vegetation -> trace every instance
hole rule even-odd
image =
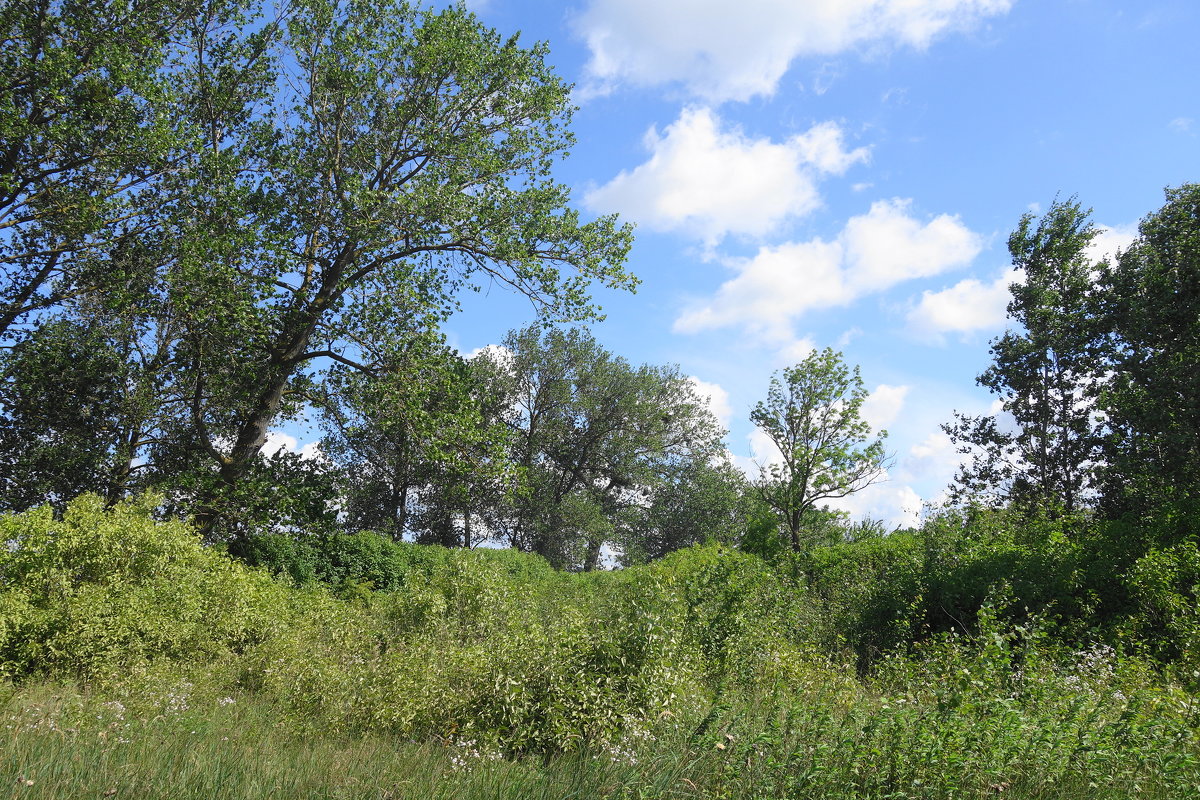
[[[12,544],[0,558],[0,668],[4,673],[0,764],[14,798],[132,794],[154,797],[814,797],[1189,797],[1200,785],[1199,715],[1191,689],[1198,652],[1193,603],[1175,593],[1189,575],[1163,583],[1133,579],[1146,623],[1165,626],[1177,669],[1145,648],[1110,645],[1055,621],[1051,612],[1080,593],[1081,548],[1022,545],[1010,518],[949,516],[908,534],[824,547],[774,564],[720,545],[687,549],[647,566],[572,576],[531,555],[396,543],[368,534],[343,535],[323,543],[321,580],[291,576],[312,554],[274,552],[261,560],[282,572],[280,579],[236,563],[180,523],[152,520],[155,497],[106,509],[99,497],[83,497],[56,520],[48,508],[3,518],[3,537]],[[1012,601],[1027,583],[1046,587],[1040,614]],[[1134,641],[1134,629],[1122,629],[1113,641]]]
[[[876,482],[885,475],[888,462],[883,443],[886,432],[869,442],[870,428],[859,416],[867,394],[856,366],[852,371],[833,350],[812,353],[802,363],[783,371],[783,380],[773,376],[766,401],[758,403],[750,418],[769,437],[780,453],[781,461],[761,466],[758,488],[762,498],[779,515],[781,527],[796,552],[812,545],[803,534],[805,524],[822,501],[843,498]]]
[[[860,418],[865,393],[857,369],[826,349],[779,373],[750,417],[780,450],[752,482],[728,463],[718,422],[678,367],[630,363],[572,324],[599,320],[589,287],[634,288],[624,265],[632,234],[613,217],[583,221],[549,169],[571,146],[569,89],[546,64],[546,47],[501,39],[461,6],[421,11],[403,2],[303,0],[280,9],[238,0],[138,4],[10,0],[0,7],[0,751],[0,783],[14,797],[1017,798],[1192,797],[1200,793],[1200,400],[1195,376],[1200,358],[1200,184],[1173,188],[1128,249],[1102,262],[1088,254],[1097,230],[1074,198],[1019,221],[1008,248],[1023,277],[1012,285],[1011,330],[993,344],[994,362],[978,379],[1000,399],[1001,414],[947,425],[968,459],[950,504],[908,531],[848,520],[825,504],[869,486],[887,466],[883,437]],[[470,358],[448,346],[439,328],[463,292],[496,281],[531,299],[541,319]],[[321,423],[320,457],[262,453],[270,429],[305,415]]]

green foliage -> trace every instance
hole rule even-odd
[[[1130,639],[1141,644],[1166,663],[1178,663],[1193,683],[1200,684],[1200,565],[1200,550],[1194,542],[1186,542],[1161,550],[1152,550],[1135,563],[1126,581],[1139,611],[1125,622]]]
[[[332,370],[326,383],[327,398],[324,407],[326,433],[321,442],[322,453],[337,462],[345,519],[342,527],[349,530],[374,530],[399,540],[412,530],[420,539],[448,546],[472,546],[470,519],[500,494],[517,490],[518,478],[507,456],[508,430],[488,410],[487,390],[470,364],[431,334],[402,336],[384,344],[388,352],[376,359],[379,367],[367,374],[343,366]],[[459,515],[463,518],[461,534],[455,522]]]
[[[0,508],[19,511],[49,501],[61,510],[68,500],[86,491],[109,492],[116,467],[114,450],[122,439],[127,366],[122,355],[100,329],[71,320],[61,319],[47,322],[0,357]]]
[[[5,611],[0,629],[0,673],[11,676],[50,674],[95,679],[113,675],[159,660],[204,663],[241,651],[264,638],[280,621],[286,593],[264,575],[248,572],[219,553],[201,548],[194,532],[182,522],[155,522],[149,516],[158,499],[151,496],[107,510],[99,497],[86,495],[69,503],[61,520],[46,506],[20,514],[0,517],[0,540],[8,545],[0,552],[0,604]]]
[[[569,87],[548,67],[544,45],[524,46],[485,27],[462,6],[421,10],[404,2],[356,3],[310,0],[285,7],[231,2],[117,4],[19,1],[2,7],[0,158],[0,336],[6,344],[41,326],[8,371],[0,407],[10,431],[4,477],[13,508],[99,489],[113,500],[151,484],[192,513],[211,538],[243,537],[261,522],[266,466],[306,482],[294,465],[266,465],[260,455],[271,426],[321,402],[359,404],[350,414],[423,441],[419,453],[435,466],[439,504],[456,510],[502,469],[486,430],[467,443],[474,398],[439,365],[436,327],[455,309],[457,292],[499,281],[528,296],[548,319],[576,321],[600,316],[586,293],[592,283],[631,289],[637,281],[622,267],[632,233],[610,216],[583,222],[549,169],[571,147]],[[69,379],[99,378],[52,420],[27,412],[57,389],[49,351],[61,350]],[[308,484],[277,527],[322,516]],[[103,411],[89,448],[73,447],[93,410]],[[345,370],[363,373],[375,386],[346,395]],[[96,334],[77,342],[62,332],[71,325]]]
[[[825,619],[818,633],[827,648],[843,642],[857,654],[859,670],[868,670],[881,655],[948,631],[974,635],[980,610],[990,606],[1007,621],[1016,624],[1032,613],[1062,619],[1061,635],[1094,624],[1094,593],[1088,583],[1084,545],[1066,536],[1073,523],[1064,519],[1035,521],[1014,512],[999,512],[976,507],[962,511],[947,511],[931,517],[918,529],[819,547],[790,562],[790,567],[819,598]]]
[[[642,509],[629,509],[621,538],[622,560],[626,565],[656,559],[683,548],[708,543],[736,544],[747,537],[747,517],[753,496],[743,474],[727,460],[713,461],[694,459],[665,470],[660,482],[652,488],[649,507]]]
[[[1141,221],[1137,240],[1100,274],[1098,303],[1113,347],[1112,376],[1102,402],[1113,433],[1106,441],[1106,508],[1112,515],[1125,515],[1160,525],[1171,525],[1176,540],[1187,538],[1200,507],[1200,428],[1197,424],[1200,394],[1195,375],[1200,358],[1200,305],[1195,288],[1200,282],[1200,184],[1189,184],[1167,190],[1164,206]]]
[[[1013,282],[1007,312],[1015,328],[992,343],[993,364],[977,380],[1001,399],[1003,412],[1011,417],[1016,429],[1007,430],[995,416],[961,417],[944,428],[972,459],[955,478],[959,499],[989,495],[1001,504],[1010,502],[1028,510],[1073,515],[1091,502],[1097,482],[1096,465],[1102,425],[1093,412],[1101,388],[1105,359],[1093,294],[1093,266],[1087,249],[1100,230],[1089,220],[1090,213],[1073,198],[1065,202],[1056,201],[1040,219],[1027,212],[1007,242],[1014,268],[1024,272],[1024,280]]]
[[[1200,783],[1196,699],[1152,664],[1100,643],[1062,639],[1063,596],[1076,595],[1078,541],[1066,537],[1061,519],[1032,525],[1022,516],[978,510],[935,517],[915,531],[857,538],[768,561],[719,545],[681,549],[648,565],[611,573],[567,574],[526,553],[405,545],[377,535],[264,537],[245,555],[292,577],[283,583],[236,564],[180,523],[153,521],[154,498],[106,509],[96,497],[84,497],[58,519],[46,508],[0,518],[0,668],[0,724],[0,765],[35,782],[20,789],[27,796],[67,796],[149,786],[144,795],[247,797],[263,795],[255,776],[269,775],[277,796],[379,796],[382,779],[393,797],[595,796],[808,797],[1094,797],[1099,786],[1114,796],[1188,797]],[[1122,631],[1129,638],[1162,628],[1160,655],[1180,658],[1185,677],[1195,654],[1194,606],[1200,566],[1196,548],[1178,548],[1147,557],[1129,576],[1147,628]],[[44,689],[42,679],[80,683]],[[336,597],[312,578],[336,585]],[[254,776],[244,769],[253,750]]]
[[[763,499],[777,512],[796,552],[813,543],[805,541],[805,518],[821,501],[845,497],[880,480],[889,464],[883,443],[886,431],[870,442],[871,430],[859,415],[867,395],[857,368],[849,369],[832,349],[812,353],[801,363],[772,378],[766,401],[756,404],[750,420],[766,433],[780,453],[781,461],[761,466],[758,486]]]
[[[544,556],[558,567],[596,569],[604,543],[613,542],[629,549],[631,559],[655,556],[689,540],[704,540],[711,531],[700,530],[679,495],[695,489],[699,499],[725,518],[717,525],[732,526],[727,483],[734,480],[728,469],[718,471],[705,468],[721,450],[721,429],[692,384],[676,367],[636,366],[606,351],[585,329],[543,330],[533,326],[507,335],[503,348],[481,354],[476,361],[496,404],[496,412],[513,433],[510,460],[524,472],[525,491],[504,497],[486,516],[510,545]]]

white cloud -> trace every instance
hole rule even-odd
[[[1129,247],[1138,236],[1137,223],[1112,227],[1106,226],[1098,226],[1099,233],[1092,241],[1086,251],[1089,258],[1093,261],[1098,261],[1115,257],[1117,253]]]
[[[920,301],[908,312],[909,330],[922,340],[940,343],[944,342],[946,333],[966,336],[979,331],[1000,329],[1005,325],[1007,304],[1011,298],[1009,286],[1026,280],[1023,271],[1007,269],[989,283],[975,278],[965,279],[946,289],[923,292]],[[1116,226],[1098,226],[1099,233],[1092,241],[1086,251],[1088,258],[1094,262],[1113,257],[1132,243],[1137,235],[1137,224]],[[1036,202],[1029,207],[1037,214],[1038,209]]]
[[[944,432],[939,430],[929,434],[921,441],[910,448],[910,458],[905,460],[905,468],[910,475],[931,478],[941,484],[948,483],[960,465],[962,457],[958,452],[953,440]]]
[[[911,387],[905,385],[897,386],[881,384],[872,392],[864,402],[860,412],[862,419],[867,422],[873,431],[885,430],[897,418]]]
[[[1174,119],[1169,123],[1169,127],[1175,132],[1183,134],[1192,135],[1194,129],[1195,121],[1189,117],[1179,117]]]
[[[848,512],[853,520],[873,519],[883,521],[889,528],[904,527],[914,527],[919,524],[922,505],[922,499],[911,486],[890,482],[887,478],[846,497],[828,501],[828,506],[834,509]]]
[[[264,445],[260,452],[264,458],[268,458],[281,451],[297,452],[303,460],[318,459],[323,458],[318,442],[309,442],[301,446],[297,438],[288,434],[278,431],[269,431]]]
[[[574,20],[575,30],[592,51],[587,73],[590,84],[585,93],[603,93],[619,82],[645,86],[679,82],[693,95],[714,102],[748,99],[756,95],[771,95],[795,58],[834,55],[854,48],[904,46],[924,49],[941,34],[971,27],[985,17],[1007,12],[1013,0],[743,0],[734,7],[721,0],[592,0]]]
[[[951,267],[969,263],[981,249],[980,237],[965,228],[957,217],[943,214],[924,224],[909,213],[910,201],[895,199],[874,202],[868,214],[851,218],[840,238],[845,248],[851,284],[857,294],[864,294],[878,287],[889,287],[903,281],[936,275]]]
[[[933,275],[970,262],[981,249],[980,237],[965,227],[957,217],[943,214],[923,224],[909,213],[909,201],[895,200],[875,202],[867,214],[851,218],[837,238],[828,242],[820,239],[761,248],[754,258],[734,263],[739,275],[723,284],[712,298],[685,311],[675,322],[675,331],[688,332],[739,325],[771,341],[791,340],[793,321],[808,310],[844,306],[861,297],[886,290],[903,281]]]
[[[698,395],[707,401],[709,408],[723,427],[729,428],[733,413],[728,392],[718,384],[707,382],[693,376],[688,377]]]
[[[513,351],[503,345],[495,344],[488,344],[468,352],[464,357],[468,361],[473,360],[482,355],[486,355],[493,363],[503,366],[507,368],[511,368],[515,357]]]
[[[599,212],[620,212],[648,228],[661,231],[681,231],[700,238],[711,247],[727,235],[765,236],[790,218],[807,214],[821,204],[815,183],[821,175],[840,174],[869,155],[868,148],[845,149],[842,130],[833,122],[820,123],[806,132],[782,142],[751,138],[735,127],[725,127],[712,109],[688,108],[661,133],[653,126],[646,134],[645,145],[651,156],[645,163],[586,193],[585,204]]]
[[[840,349],[844,349],[856,338],[862,335],[864,332],[859,326],[853,326],[841,334],[836,341],[836,348]]]
[[[920,302],[908,313],[909,328],[917,337],[933,342],[943,342],[946,333],[965,335],[978,331],[1003,327],[1006,317],[1006,308],[1010,298],[1009,285],[1020,280],[1020,273],[1008,269],[991,283],[984,283],[974,278],[966,279],[946,289],[923,292]]]
[[[796,364],[804,360],[817,349],[816,344],[812,338],[805,337],[789,341],[778,350],[778,358],[789,366]]]

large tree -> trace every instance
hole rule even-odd
[[[571,145],[569,88],[546,66],[544,46],[526,48],[487,29],[460,7],[427,12],[399,2],[305,0],[295,7],[284,32],[282,61],[289,68],[268,116],[272,129],[256,131],[232,192],[218,205],[223,217],[216,220],[203,192],[194,191],[179,218],[189,245],[173,268],[171,280],[177,318],[184,321],[178,358],[187,362],[193,435],[197,450],[216,470],[199,500],[198,521],[209,529],[223,517],[222,501],[253,468],[272,423],[302,407],[307,386],[332,364],[370,371],[355,342],[388,340],[406,326],[433,326],[454,308],[454,296],[462,286],[498,280],[529,296],[550,318],[575,319],[595,315],[584,290],[591,281],[627,288],[634,281],[622,268],[631,233],[608,217],[585,223],[570,206],[568,189],[550,179],[550,167]],[[189,228],[191,218],[205,221],[200,228]]]
[[[0,177],[0,329],[60,317],[129,330],[119,343],[154,394],[130,423],[119,461],[154,476],[211,534],[233,519],[265,467],[261,454],[270,427],[330,395],[317,391],[332,368],[380,378],[396,368],[388,342],[435,328],[454,310],[458,291],[499,282],[527,295],[548,319],[577,320],[599,316],[586,293],[591,282],[627,289],[636,282],[622,267],[632,233],[609,216],[585,223],[549,172],[571,145],[569,88],[545,64],[546,49],[500,38],[461,7],[424,11],[402,2],[300,0],[277,17],[269,9],[208,0],[198,5],[34,2],[4,6],[4,149]]]
[[[837,352],[829,349],[814,352],[803,361],[771,379],[767,399],[756,404],[750,419],[773,441],[781,458],[761,466],[757,485],[764,501],[776,512],[794,550],[802,551],[808,543],[805,534],[806,522],[824,501],[846,497],[884,478],[890,460],[884,449],[885,430],[873,437],[869,426],[861,417],[861,408],[868,395],[864,387],[857,367],[850,369]]]
[[[408,535],[449,546],[472,546],[487,537],[472,534],[476,505],[512,487],[516,478],[507,459],[506,428],[488,410],[490,404],[471,364],[442,342],[440,336],[427,330],[390,340],[387,354],[376,353],[372,361],[378,366],[367,372],[338,365],[327,378],[322,397],[326,434],[321,441],[321,451],[337,466],[342,477],[343,526],[351,530],[372,530],[399,540]]]
[[[955,483],[960,497],[990,495],[997,501],[1055,516],[1074,513],[1094,499],[1101,434],[1097,403],[1104,378],[1106,358],[1093,304],[1094,265],[1088,249],[1099,230],[1089,220],[1090,212],[1074,199],[1054,203],[1041,218],[1026,213],[1007,242],[1013,265],[1020,273],[1009,289],[1013,295],[1006,309],[1014,327],[992,343],[993,364],[977,380],[1000,398],[1002,416],[960,417],[944,428],[970,459],[959,472]]]
[[[270,44],[278,31],[277,19],[255,20],[245,0],[150,0],[135,3],[100,0],[6,0],[0,7],[0,232],[0,340],[82,293],[121,291],[121,274],[114,274],[107,256],[131,240],[150,234],[158,227],[157,212],[172,203],[167,189],[195,168],[196,153],[219,154],[230,146],[226,135],[249,119],[249,107],[271,85]]]
[[[709,542],[718,542],[733,545],[742,543],[746,537],[753,504],[745,475],[723,455],[709,460],[690,460],[667,469],[648,495],[646,504],[632,505],[618,533],[621,537],[622,563],[629,564],[660,558],[680,549]]]
[[[541,554],[560,566],[590,569],[597,567],[603,546],[628,540],[627,522],[653,503],[657,491],[690,465],[706,463],[719,453],[723,431],[689,380],[674,367],[635,366],[603,349],[592,335],[582,330],[541,329],[534,326],[509,334],[502,347],[485,351],[478,359],[491,378],[494,393],[502,400],[499,411],[513,431],[511,460],[524,473],[525,490],[506,499],[493,517],[498,531],[514,546]]]

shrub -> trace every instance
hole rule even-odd
[[[7,545],[0,554],[0,671],[11,676],[45,673],[73,674],[86,679],[119,672],[139,661],[162,659],[209,661],[262,640],[275,624],[284,598],[281,588],[265,576],[235,564],[221,554],[202,547],[196,534],[182,521],[155,521],[150,514],[158,501],[153,495],[106,509],[101,498],[87,494],[71,502],[58,520],[48,506],[0,517],[0,537]]]

